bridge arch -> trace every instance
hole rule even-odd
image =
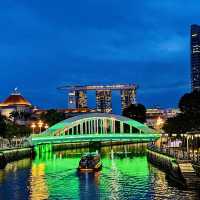
[[[58,123],[54,125],[48,129],[44,132],[39,135],[42,136],[42,135],[49,136],[55,136],[72,135],[103,134],[107,134],[112,133],[110,134],[125,133],[138,133],[143,134],[141,133],[150,134],[155,133],[155,131],[151,129],[147,126],[143,124],[129,118],[117,115],[105,113],[91,113],[89,114],[84,114],[70,118],[69,118]]]

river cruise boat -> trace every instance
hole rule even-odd
[[[102,166],[100,155],[97,153],[88,153],[84,154],[81,158],[81,159],[79,163],[78,171],[81,172],[95,172],[101,170]]]

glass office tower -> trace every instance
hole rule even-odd
[[[112,95],[111,90],[97,90],[96,93],[96,108],[98,112],[107,113],[113,112],[112,111],[112,102],[111,104],[112,99]]]
[[[191,28],[191,74],[192,88],[193,92],[195,90],[200,90],[200,26],[198,25],[192,25]]]

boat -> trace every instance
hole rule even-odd
[[[94,152],[92,153],[87,153],[82,156],[80,162],[79,161],[78,171],[81,172],[95,172],[101,170],[102,166],[100,155],[98,153],[94,153]]]

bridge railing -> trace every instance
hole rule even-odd
[[[25,137],[21,138],[18,138],[17,137],[9,139],[5,138],[0,138],[0,150],[10,149],[15,148],[21,148],[30,146],[31,145],[27,142],[28,140],[29,139]]]
[[[149,144],[151,145],[148,145],[148,148],[159,153],[161,153],[165,155],[170,156],[175,158],[181,162],[182,161],[189,160],[195,163],[200,163],[200,153],[199,155],[198,151],[190,152],[192,151],[187,152],[184,148],[168,147],[159,147],[153,144]]]

